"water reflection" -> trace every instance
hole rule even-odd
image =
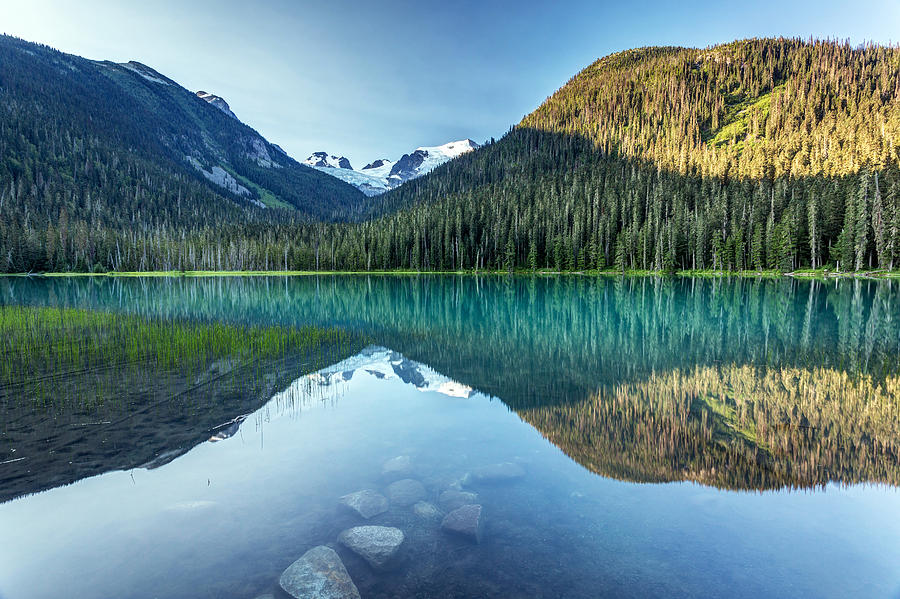
[[[68,308],[0,306],[0,457],[0,501],[58,486],[110,470],[140,466],[154,469],[175,459],[208,438],[226,438],[236,433],[243,417],[267,401],[274,392],[297,377],[353,354],[365,345],[361,338],[338,330],[307,327],[271,327],[145,317]]]
[[[898,589],[900,549],[897,544],[899,494],[882,489],[828,487],[826,493],[724,493],[712,487],[686,484],[633,485],[590,474],[549,443],[506,406],[446,376],[391,349],[374,346],[284,385],[225,439],[199,444],[182,456],[156,468],[109,473],[1,504],[0,592],[11,599],[68,596],[88,597],[252,597],[276,592],[280,573],[313,546],[334,547],[363,597],[631,597],[776,596],[784,594],[823,597],[890,597]],[[343,530],[362,524],[396,527],[404,532],[403,544],[389,569],[377,569],[336,541]],[[484,529],[479,543],[443,532],[440,519],[449,508],[448,491],[468,492],[483,507]],[[570,402],[520,410],[523,417],[571,419],[567,426],[546,428],[568,434],[581,428],[598,439],[605,431]],[[365,520],[340,504],[341,497],[365,489],[390,497],[388,509]],[[435,512],[418,509],[390,493],[394,481],[402,476],[421,483],[422,497]],[[658,405],[639,414],[621,409],[617,439]],[[485,479],[492,465],[509,463],[518,469],[513,479]],[[621,452],[641,462],[640,446]],[[609,400],[596,395],[585,402],[599,407]],[[569,452],[561,438],[552,440]],[[709,381],[703,393],[716,389]]]
[[[0,299],[4,304],[82,307],[114,312],[220,322],[289,325],[347,326],[377,334],[398,351],[422,342],[416,349],[464,370],[467,360],[444,358],[464,349],[491,362],[497,372],[517,372],[537,364],[578,376],[609,382],[667,368],[726,362],[777,366],[828,367],[878,376],[897,373],[900,342],[900,286],[896,281],[849,280],[823,281],[723,279],[468,277],[446,276],[394,277],[337,276],[281,278],[40,279],[0,278]],[[514,390],[496,394],[514,403],[523,398]]]
[[[519,414],[574,459],[597,474],[638,482],[659,482],[687,480],[729,489],[756,489],[824,487],[829,481],[847,484],[865,482],[900,484],[900,379],[892,375],[876,382],[870,375],[854,376],[828,368],[802,369],[727,365],[668,371],[638,381],[603,387],[585,401],[519,410]]]
[[[383,344],[460,382],[456,392],[465,395],[475,389],[502,400],[580,463],[605,476],[648,482],[690,480],[732,489],[807,488],[832,483],[880,482],[897,486],[900,458],[898,375],[900,368],[900,285],[890,281],[842,280],[834,281],[491,277],[334,277],[174,279],[2,279],[0,295],[8,303],[86,308],[126,317],[132,313],[162,321],[273,327],[340,327],[364,342]],[[217,417],[223,421],[247,411],[231,406]]]

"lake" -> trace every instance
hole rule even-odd
[[[549,276],[357,276],[161,278],[2,278],[0,288],[0,598],[11,599],[67,596],[88,598],[289,597],[279,583],[320,587],[318,596],[420,597],[900,597],[900,284],[892,281]]]

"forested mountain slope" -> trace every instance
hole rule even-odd
[[[459,157],[365,204],[344,203],[336,215],[358,223],[285,223],[260,226],[221,225],[171,230],[167,213],[156,229],[132,233],[123,222],[84,233],[95,245],[90,262],[62,249],[51,213],[48,225],[32,225],[30,213],[0,211],[19,238],[14,243],[0,237],[4,270],[85,269],[88,262],[98,268],[120,270],[174,268],[403,269],[588,269],[717,270],[835,268],[844,271],[898,268],[900,254],[900,48],[790,39],[744,40],[707,49],[645,48],[607,56],[583,70],[501,139]],[[136,168],[116,165],[121,156],[105,156],[91,162],[120,178]],[[182,199],[212,191],[185,175]],[[44,153],[67,145],[49,135],[31,142]],[[4,139],[18,139],[6,123],[0,125]],[[182,151],[193,146],[179,138],[168,142]],[[24,193],[4,183],[1,197]],[[80,206],[110,201],[105,194]],[[35,179],[49,175],[40,169],[30,175]],[[50,130],[66,130],[65,120]]]
[[[900,50],[890,46],[853,47],[837,42],[769,39],[742,41],[707,49],[647,48],[610,55],[582,71],[502,139],[383,196],[377,209],[390,214],[365,246],[388,245],[386,253],[406,265],[427,268],[552,267],[562,269],[617,267],[664,269],[718,268],[722,269],[818,267],[829,263],[844,270],[893,267],[900,257],[898,200],[900,132]]]
[[[583,135],[605,152],[648,161],[665,170],[688,174],[755,179],[825,175],[831,177],[855,173],[864,167],[879,168],[897,162],[900,145],[900,112],[896,104],[900,90],[900,53],[894,47],[870,46],[859,48],[826,41],[804,42],[797,40],[747,40],[705,49],[643,48],[610,55],[590,65],[522,121],[521,126],[547,132]]]
[[[358,211],[365,198],[356,189],[294,161],[247,126],[141,63],[94,62],[4,35],[0,39],[0,216],[2,259],[6,270],[71,266],[76,253],[79,269],[100,261],[87,246],[102,231],[129,232],[170,229],[170,237],[202,227],[309,218],[331,219]],[[57,259],[57,244],[69,244],[76,238],[87,244],[81,248],[70,247]],[[65,231],[59,236],[45,239],[48,227]],[[36,251],[53,263],[44,265],[32,254]]]

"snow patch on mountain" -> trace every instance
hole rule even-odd
[[[466,153],[475,150],[480,146],[471,139],[467,139],[432,147],[420,147],[410,154],[405,154],[393,166],[388,176],[389,182],[394,186],[401,184],[406,181],[423,175],[443,164]]]
[[[333,176],[355,186],[368,196],[378,195],[390,189],[386,177],[391,167],[382,167],[380,169],[356,170],[349,168],[349,160],[347,163],[348,167],[340,167],[337,157],[329,156],[324,152],[317,152],[304,161],[306,165]]]
[[[363,371],[382,379],[399,379],[423,392],[435,392],[454,397],[468,398],[475,392],[472,388],[440,374],[424,364],[412,361],[400,354],[384,347],[370,346],[358,354],[343,361],[308,375],[307,380],[320,387],[330,387],[349,380],[358,372]]]
[[[336,177],[355,186],[369,196],[378,195],[402,184],[407,181],[425,174],[448,161],[480,147],[477,143],[468,139],[448,143],[440,146],[420,147],[409,154],[405,154],[395,162],[388,159],[378,159],[357,170],[352,169],[349,162],[346,158],[330,155],[326,152],[315,152],[303,163]]]
[[[365,171],[358,171],[354,170],[314,167],[321,171],[338,178],[356,187],[369,197],[381,194],[390,189],[385,177],[368,173]]]
[[[222,111],[229,116],[238,120],[235,114],[231,110],[229,105],[222,97],[203,91],[197,91],[196,95]]]
[[[376,168],[369,165],[361,170],[354,170],[348,158],[331,155],[323,151],[315,152],[302,162],[304,164],[340,179],[358,188],[369,197],[383,193],[390,189],[386,178],[392,164],[389,160]]]
[[[315,152],[302,162],[309,166],[318,167],[353,170],[349,161],[346,157],[329,155],[326,151]]]

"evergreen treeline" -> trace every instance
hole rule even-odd
[[[81,212],[36,209],[35,195],[47,196],[39,185],[0,184],[0,263],[5,271],[226,269],[365,270],[651,269],[660,271],[831,268],[843,271],[896,268],[900,259],[900,50],[890,46],[853,47],[835,41],[748,40],[707,49],[653,48],[614,54],[585,69],[506,136],[372,201],[363,222],[330,224],[292,222],[289,215],[261,222],[244,209],[239,216],[196,214],[181,220],[172,215],[179,203],[148,188],[139,201],[132,198],[144,187],[134,186],[119,211],[120,196],[78,196],[73,203]],[[92,216],[97,202],[116,207],[102,210],[118,217],[107,222]],[[110,157],[99,157],[93,167],[120,172]],[[156,207],[135,217],[135,205],[156,201]],[[180,202],[194,202],[196,195],[184,188]],[[76,241],[59,230],[79,226]],[[340,212],[346,218],[360,218],[359,208]],[[36,167],[32,179],[50,176]]]
[[[127,230],[78,220],[74,227],[63,218],[37,227],[27,220],[24,229],[4,220],[2,234],[4,269],[12,272],[95,268],[102,270],[361,270],[402,269],[429,270],[552,268],[558,270],[605,269],[718,270],[818,268],[827,265],[843,271],[878,268],[894,269],[900,261],[900,171],[896,166],[835,178],[820,177],[725,181],[718,178],[699,179],[577,149],[585,141],[518,128],[465,164],[510,171],[515,169],[494,157],[518,152],[519,168],[497,181],[357,224],[258,223],[228,224],[180,228],[159,224]],[[549,148],[563,166],[536,177],[528,174]],[[86,201],[75,208],[89,215],[92,205]],[[536,145],[542,153],[530,155]]]
[[[299,164],[243,124],[150,69],[138,64],[98,63],[6,36],[0,36],[0,269],[6,271],[116,269],[123,261],[117,256],[133,245],[132,236],[177,240],[189,232],[226,225],[238,227],[250,223],[273,224],[350,214],[360,209],[364,196],[350,185]],[[189,161],[188,157],[210,174],[218,166],[234,180],[232,190],[210,181]],[[119,253],[108,249],[104,240],[115,236]]]
[[[743,41],[708,49],[652,48],[624,52],[602,59],[581,72],[499,142],[457,160],[382,197],[381,210],[405,209],[380,224],[364,244],[392,257],[387,261],[411,268],[550,268],[565,270],[588,268],[687,269],[792,269],[827,265],[844,270],[894,268],[900,255],[900,206],[898,202],[898,150],[900,146],[900,48],[877,46],[854,47],[837,42],[767,39]]]

